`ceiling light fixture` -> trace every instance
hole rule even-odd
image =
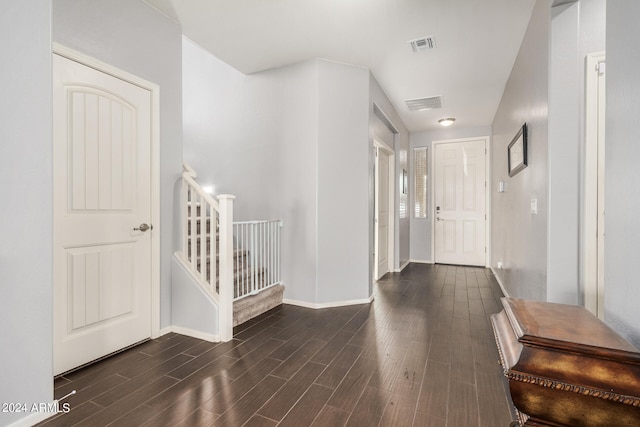
[[[439,124],[445,127],[447,127],[451,125],[455,122],[456,119],[454,118],[443,118],[438,121]]]

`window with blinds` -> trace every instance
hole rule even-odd
[[[427,218],[427,147],[422,147],[418,148],[414,148],[414,205],[415,203],[414,214],[414,218]]]

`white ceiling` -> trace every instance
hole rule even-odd
[[[219,58],[243,73],[250,74],[316,57],[369,68],[392,101],[407,128],[412,132],[435,129],[439,118],[456,117],[455,127],[487,126],[491,124],[526,29],[535,0],[144,0],[181,24],[186,36]],[[410,112],[403,101],[409,99],[427,97],[443,95],[444,105],[442,109]],[[407,41],[424,36],[435,36],[436,48],[427,52],[413,53]]]

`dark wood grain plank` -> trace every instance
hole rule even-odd
[[[390,396],[390,392],[373,387],[367,386],[364,391],[348,420],[346,425],[351,427],[368,426],[377,426],[379,423]]]
[[[445,418],[438,417],[422,412],[416,412],[413,425],[415,427],[447,427],[447,422]]]
[[[272,420],[269,419],[259,415],[255,415],[249,419],[249,421],[242,426],[245,427],[274,427],[278,424],[276,421]]]
[[[447,417],[447,424],[452,425],[475,427],[480,425],[479,414],[477,403],[477,394],[475,386],[465,382],[455,381],[451,381],[449,391],[449,405]]]
[[[359,356],[363,348],[350,345],[346,345],[342,350],[334,359],[316,382],[321,385],[331,388],[336,388],[343,379],[346,374],[351,368]]]
[[[313,385],[309,389],[300,399],[297,403],[279,424],[279,427],[290,427],[309,426],[320,412],[331,395],[332,390],[323,386]]]
[[[235,404],[226,411],[217,419],[211,425],[216,426],[232,427],[241,426],[251,418],[255,412],[267,402],[282,386],[286,381],[280,378],[271,376],[267,376],[252,389]]]
[[[125,416],[140,406],[146,401],[165,390],[177,382],[177,380],[163,375],[152,382],[141,388],[137,389],[135,393],[124,395],[118,400],[118,404],[113,404],[105,409],[86,419],[83,423],[88,426],[96,426],[105,425],[114,422],[120,418]]]
[[[395,385],[379,425],[399,427],[411,427],[413,424],[415,411],[420,389],[419,383],[407,381],[398,381]]]
[[[375,370],[377,362],[372,359],[360,357],[354,364],[344,377],[344,379],[336,389],[328,403],[330,405],[348,412],[352,412],[366,386]]]
[[[427,413],[434,416],[447,419],[447,410],[449,395],[449,365],[434,361],[428,360],[417,407],[419,411]]]
[[[348,419],[350,415],[350,413],[334,407],[327,405],[326,404],[316,417],[314,421],[311,425],[313,427],[341,427],[345,426]]]
[[[176,368],[191,360],[192,356],[182,355],[179,355],[166,361],[162,364],[151,369],[131,380],[117,386],[91,399],[91,400],[100,405],[106,407],[121,399],[125,396],[134,394],[151,382]]]
[[[265,406],[258,411],[259,414],[274,420],[280,421],[301,397],[311,386],[315,380],[325,368],[325,366],[311,362],[308,362],[281,388]]]
[[[335,334],[332,339],[325,344],[322,349],[315,354],[311,360],[314,362],[323,364],[328,365],[344,347],[354,335],[341,331]]]
[[[209,400],[202,403],[201,407],[213,413],[222,414],[237,402],[257,384],[269,375],[271,371],[277,367],[281,362],[275,359],[266,357],[250,368],[236,380],[230,383],[219,393],[215,395]]]
[[[303,366],[323,347],[327,344],[327,342],[315,339],[311,339],[302,345],[286,359],[285,359],[280,366],[273,371],[272,375],[280,377],[284,379],[289,379]]]

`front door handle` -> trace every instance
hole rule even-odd
[[[141,223],[139,227],[133,228],[134,229],[132,230],[145,232],[153,228],[149,225],[145,223]]]

